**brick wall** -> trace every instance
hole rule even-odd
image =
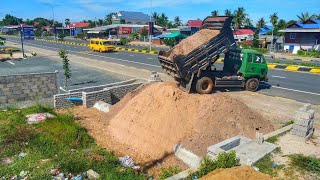
[[[12,104],[20,101],[35,100],[45,98],[50,98],[58,92],[57,81],[57,76],[56,71],[52,73],[42,73],[22,74],[14,75],[0,76],[0,105],[8,104]]]
[[[72,97],[77,98],[82,98],[82,94],[84,93],[80,92],[76,92],[74,93],[60,94],[54,95],[54,107],[58,109],[71,107],[74,106],[78,105],[82,105],[82,101],[71,101],[67,99]]]

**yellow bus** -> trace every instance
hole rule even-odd
[[[115,48],[111,43],[111,42],[105,39],[90,39],[89,48],[94,51],[105,52],[109,51],[113,51]]]

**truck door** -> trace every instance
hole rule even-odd
[[[251,77],[254,73],[255,69],[254,58],[254,54],[252,54],[248,53],[247,55],[246,53],[247,59],[247,64],[245,70],[245,76],[247,77]]]

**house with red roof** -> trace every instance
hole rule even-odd
[[[202,25],[202,20],[190,20],[187,22],[187,26],[191,27],[191,35],[197,32],[197,30],[198,32],[200,28]]]
[[[89,27],[90,23],[80,22],[74,22],[70,24],[66,27],[70,28],[70,36],[77,36],[78,34],[82,34],[84,33],[83,29],[85,29]]]
[[[234,39],[239,42],[244,41],[251,41],[253,40],[254,32],[252,29],[239,29],[235,31],[234,34]]]

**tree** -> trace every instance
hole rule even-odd
[[[163,13],[161,13],[158,17],[158,25],[164,27],[168,25],[169,21],[167,16]]]
[[[309,19],[310,17],[308,12],[304,12],[306,13],[301,13],[300,17],[298,14],[297,16],[299,21],[302,22],[303,22]]]
[[[258,33],[259,35],[259,30],[257,29],[254,34],[253,43],[253,47],[255,48],[259,48],[259,39],[258,41],[259,36]]]
[[[25,24],[29,25],[33,25],[33,20],[31,20],[27,18],[24,22]]]
[[[215,17],[219,15],[219,12],[216,10],[215,10],[211,12],[211,16],[214,16]]]
[[[70,25],[70,20],[71,19],[67,18],[65,20],[65,26],[68,27],[66,26]]]
[[[163,43],[171,48],[175,46],[176,42],[177,41],[173,38],[165,38],[164,40],[163,38]]]
[[[177,26],[181,26],[182,24],[181,20],[179,16],[176,16],[174,19],[174,24]]]
[[[287,22],[285,21],[286,20],[280,19],[277,24],[274,30],[274,34],[278,36],[281,36],[285,34],[283,32],[279,32],[279,30],[281,30],[287,27]]]
[[[18,24],[23,22],[22,18],[18,18],[9,14],[6,14],[2,21],[3,21],[3,24],[6,25],[18,25]]]
[[[227,9],[225,11],[225,16],[232,16],[232,14],[231,10]]]
[[[249,17],[245,19],[244,24],[245,26],[249,27],[253,27],[252,21]]]
[[[71,72],[68,56],[68,51],[67,51],[63,49],[64,50],[60,50],[58,53],[58,54],[62,60],[63,64],[63,67],[65,79],[65,87],[69,86],[68,85],[68,81],[71,77]]]
[[[245,10],[243,7],[238,7],[237,11],[236,9],[234,13],[234,18],[233,20],[235,28],[236,29],[238,29],[243,26],[245,21],[247,17],[247,13],[246,15]]]
[[[274,30],[277,24],[279,18],[278,17],[277,13],[272,13],[274,14],[270,15],[270,22],[271,22],[273,26],[272,33],[272,38],[271,49],[273,49],[273,42],[274,36],[273,38],[274,34]]]
[[[266,23],[263,17],[259,19],[256,25],[257,30],[258,29],[262,28],[266,26]]]
[[[152,18],[153,18],[156,25],[158,25],[158,18],[159,16],[157,12],[155,12],[152,14]]]
[[[109,25],[112,24],[112,16],[117,13],[110,13],[106,15],[105,18],[105,25]]]

